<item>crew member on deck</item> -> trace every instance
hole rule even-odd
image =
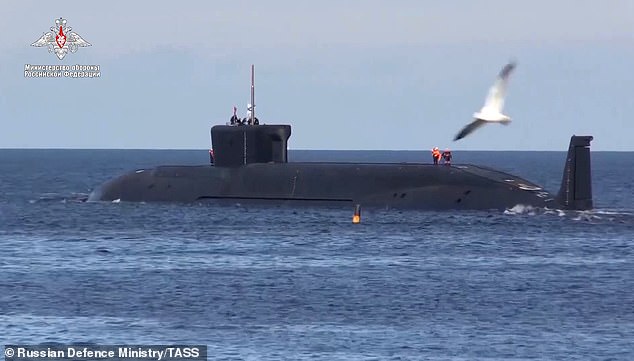
[[[237,107],[234,106],[233,109],[233,115],[230,120],[230,124],[233,125],[240,124],[240,119],[237,115]]]
[[[452,154],[450,150],[448,149],[446,149],[441,155],[445,165],[451,165]]]
[[[252,114],[252,108],[251,104],[247,104],[247,113],[246,118],[243,119],[243,123],[246,124],[251,125],[252,123],[252,118],[251,120]]]
[[[253,116],[253,108],[252,104],[247,104],[247,115],[246,117],[243,121],[244,124],[253,125],[259,125],[259,121],[258,118]]]
[[[439,162],[441,157],[441,154],[438,147],[434,147],[432,150],[432,154],[433,162],[436,166]]]

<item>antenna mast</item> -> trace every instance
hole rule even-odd
[[[251,108],[252,106],[251,113],[251,124],[254,124],[255,114],[255,104],[254,85],[254,66],[252,63],[251,70]]]

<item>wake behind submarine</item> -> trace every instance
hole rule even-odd
[[[519,177],[489,168],[470,164],[442,165],[409,163],[287,162],[287,143],[291,133],[291,126],[284,124],[259,124],[254,111],[253,65],[252,67],[251,108],[244,122],[234,116],[229,125],[217,125],[210,128],[213,156],[211,164],[195,166],[163,166],[132,171],[104,183],[90,194],[88,201],[173,202],[263,203],[269,205],[329,205],[350,207],[360,205],[366,208],[438,210],[504,210],[520,205],[557,209],[587,210],[593,208],[591,180],[590,136],[571,136],[560,189],[557,194],[551,194],[539,186]]]

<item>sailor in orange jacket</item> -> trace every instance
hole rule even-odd
[[[434,147],[432,150],[432,154],[433,162],[436,166],[439,162],[441,157],[441,154],[438,147]]]

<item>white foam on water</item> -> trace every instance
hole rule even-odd
[[[509,215],[535,215],[536,213],[537,208],[529,205],[518,204],[513,207],[504,211],[504,214]]]

